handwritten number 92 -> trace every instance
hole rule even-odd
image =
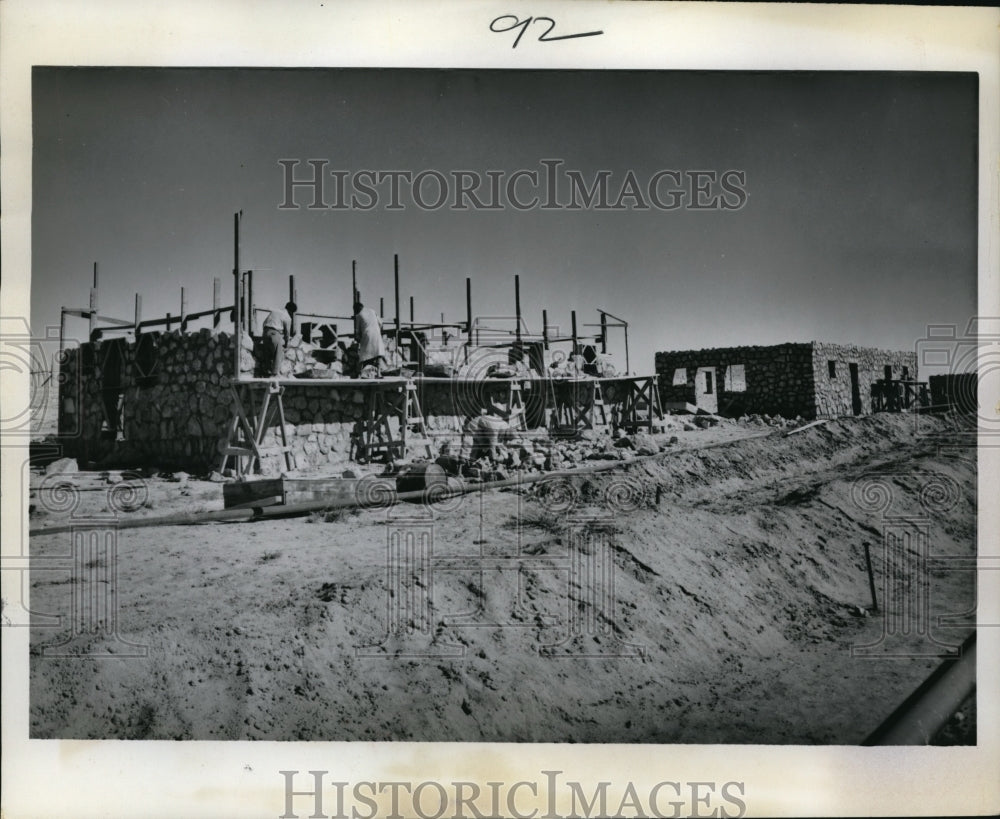
[[[548,16],[528,17],[522,20],[510,14],[497,17],[489,25],[490,30],[495,33],[502,33],[521,28],[512,45],[515,49],[530,25],[535,22],[548,23],[548,28],[538,36],[538,42],[548,42],[601,35],[604,31],[595,31],[565,35],[550,36],[556,25],[554,20]],[[514,21],[509,24],[502,23],[501,21]]]

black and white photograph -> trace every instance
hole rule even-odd
[[[24,313],[3,304],[4,366],[26,391],[4,393],[4,642],[20,641],[20,741],[113,766],[155,752],[168,768],[189,749],[251,778],[234,804],[112,806],[98,797],[82,815],[449,816],[739,816],[802,811],[822,786],[814,771],[893,770],[891,753],[920,749],[981,771],[996,760],[996,646],[995,516],[984,481],[996,464],[996,368],[1000,318],[981,182],[996,156],[982,153],[984,129],[996,140],[995,78],[971,65],[750,65],[540,64],[539,52],[610,47],[615,15],[518,4],[475,11],[475,43],[505,58],[406,64],[390,58],[249,59],[34,60],[19,72],[30,107],[26,212],[15,210],[27,268],[3,267],[25,283]],[[761,759],[788,761],[806,758],[797,787],[777,797],[753,779]],[[560,763],[559,749],[595,751],[593,763]],[[996,805],[996,787],[978,786],[971,805]],[[371,40],[390,45],[401,29],[390,26]]]

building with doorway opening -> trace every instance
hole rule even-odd
[[[884,396],[889,387],[900,390],[902,409],[910,406],[904,396],[918,392],[916,352],[894,351],[813,341],[765,346],[748,346],[655,353],[655,364],[663,409],[697,409],[732,417],[750,414],[766,414],[809,419],[868,414],[886,407]]]

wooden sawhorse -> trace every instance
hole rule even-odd
[[[406,458],[408,449],[419,445],[425,447],[427,458],[432,457],[432,448],[427,436],[426,426],[415,383],[409,380],[405,384],[381,383],[377,380],[372,380],[371,385],[365,385],[364,415],[359,421],[352,439],[352,459],[360,463],[369,462],[375,453],[384,452],[390,461]],[[397,432],[393,432],[391,420],[396,420]]]
[[[616,380],[616,385],[620,383],[625,392],[621,398],[620,424],[626,432],[636,432],[643,429],[651,433],[658,429],[662,429],[664,418],[658,388],[658,379],[656,375],[642,378],[631,378]]]
[[[260,413],[256,412],[254,389],[256,385],[236,382],[230,384],[234,410],[223,445],[219,471],[223,472],[226,468],[230,458],[234,458],[234,465],[237,477],[242,478],[251,472],[260,470],[262,456],[273,451],[281,452],[284,456],[287,471],[295,469],[294,456],[288,444],[285,429],[286,424],[282,397],[285,389],[276,381],[271,381],[261,386],[266,387],[261,404]],[[262,442],[275,412],[278,418],[281,444],[276,447],[263,447]],[[248,402],[250,407],[250,413],[245,409]]]
[[[591,430],[597,427],[606,427],[608,423],[607,408],[604,401],[602,388],[599,380],[595,378],[582,378],[578,379],[553,380],[552,384],[555,404],[557,422],[561,428]]]

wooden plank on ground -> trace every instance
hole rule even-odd
[[[284,490],[281,478],[276,479],[263,479],[259,480],[230,482],[223,485],[224,507],[229,508],[250,505],[259,505],[252,502],[265,498],[284,495]]]
[[[332,503],[354,499],[357,493],[358,479],[352,478],[276,478],[227,483],[223,485],[224,503],[225,508],[244,508],[281,503],[292,503],[328,500]],[[261,502],[276,496],[279,500],[266,503]]]
[[[826,424],[831,419],[819,419],[821,420],[816,420],[797,428],[791,430],[785,434],[785,437],[801,432],[807,429]]]
[[[344,478],[331,478],[305,479],[285,478],[284,483],[286,503],[328,500],[332,503],[355,499],[357,493],[358,479]]]
[[[285,503],[285,498],[279,494],[275,496],[255,498],[241,503],[227,504],[225,508],[230,509],[259,508],[281,504]]]

